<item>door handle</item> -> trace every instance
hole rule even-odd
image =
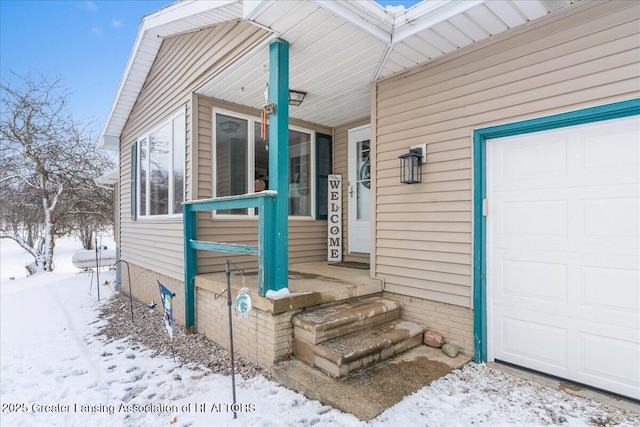
[[[354,189],[353,190],[353,185],[350,184],[349,187],[349,197],[353,197]]]

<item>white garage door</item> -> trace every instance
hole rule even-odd
[[[489,359],[501,360],[638,399],[640,393],[640,116],[630,117],[493,140],[487,141],[487,269],[489,329]]]

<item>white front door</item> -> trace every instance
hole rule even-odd
[[[638,399],[640,392],[640,116],[624,118],[492,140],[487,142],[487,244],[488,248],[487,273],[492,320],[490,324],[489,358],[505,361]]]
[[[348,187],[348,223],[349,253],[370,253],[370,172],[371,168],[370,161],[370,125],[366,125],[349,130],[348,145],[348,155],[349,159],[348,174],[349,178]]]

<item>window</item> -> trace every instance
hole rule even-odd
[[[215,193],[217,197],[229,196],[243,194],[247,192],[248,175],[247,166],[248,138],[249,120],[218,114],[216,118],[216,130],[215,163],[217,174]],[[220,210],[217,214],[247,214],[247,209],[235,209],[233,210]]]
[[[258,192],[269,188],[269,140],[260,138],[260,121],[256,118],[214,111],[215,124],[214,133],[215,196],[219,197]],[[312,142],[313,132],[301,129],[289,129],[289,216],[311,217],[315,203],[314,196],[314,163],[315,155]],[[252,209],[235,209],[216,212],[217,214],[254,216],[256,212]]]
[[[312,190],[311,186],[313,174],[311,168],[311,134],[297,131],[289,129],[289,215],[296,216],[311,216],[311,202]]]
[[[152,131],[137,140],[137,156],[132,156],[136,171],[137,203],[132,203],[132,208],[137,205],[137,216],[141,217],[174,215],[182,213],[182,204],[184,200],[185,131],[185,113],[181,111]]]

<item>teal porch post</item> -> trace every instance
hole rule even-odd
[[[288,287],[288,213],[289,173],[288,169],[289,155],[289,138],[288,134],[289,122],[289,45],[287,41],[279,39],[270,44],[270,57],[269,102],[275,105],[275,113],[271,115],[269,122],[269,189],[277,191],[277,196],[273,229],[264,231],[274,234],[274,256],[270,256],[265,262],[275,263],[275,268],[266,265],[265,290],[276,290]]]
[[[196,225],[196,213],[191,205],[185,204],[183,207],[183,221],[184,243],[184,255],[185,267],[184,265],[185,281],[184,285],[185,291],[185,327],[189,330],[193,330],[195,326],[195,286],[194,281],[197,274],[197,252],[190,243],[197,238]]]

